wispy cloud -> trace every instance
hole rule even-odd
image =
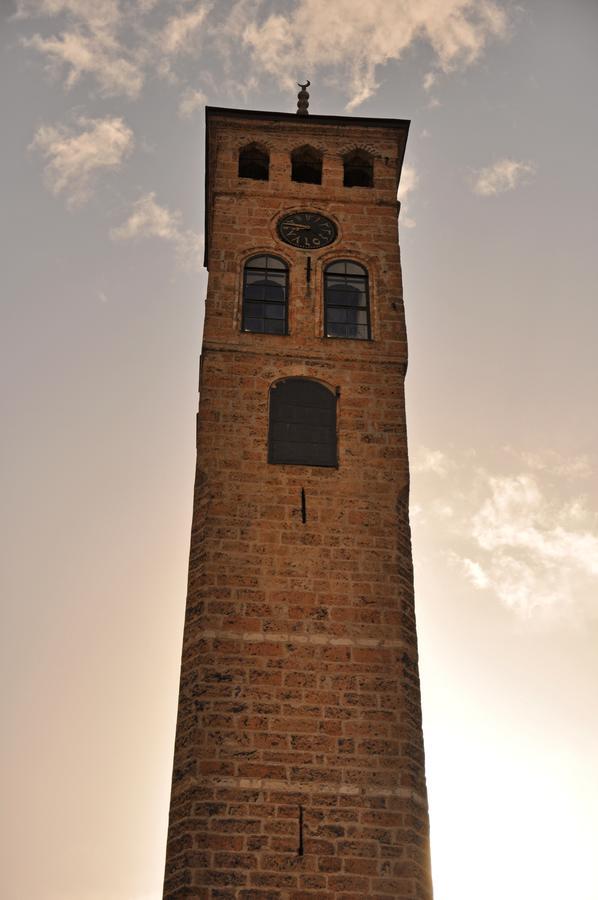
[[[20,0],[17,16],[21,18],[59,18],[64,27],[50,35],[34,34],[21,40],[24,46],[35,50],[44,56],[50,71],[57,73],[65,72],[65,87],[70,88],[86,74],[94,79],[104,96],[122,95],[134,99],[139,96],[148,73],[155,72],[174,81],[173,66],[178,57],[197,51],[203,25],[212,5],[201,2],[190,8],[181,6],[175,14],[165,3],[163,8],[151,0],[141,0],[137,3],[120,4],[114,0],[43,0]],[[158,7],[150,20],[144,18]]]
[[[46,125],[40,127],[36,133],[29,149],[39,151],[47,161],[44,171],[44,176],[47,187],[55,195],[64,194],[69,209],[83,204],[92,195],[97,179],[101,172],[118,170],[127,156],[131,153],[134,145],[133,133],[121,118],[111,117],[96,119],[81,118],[77,121],[78,131],[66,126]]]
[[[401,225],[410,228],[415,227],[416,223],[414,219],[409,215],[409,207],[410,195],[416,190],[419,180],[416,170],[412,165],[404,164],[402,168],[401,179],[397,196],[401,203],[401,209],[403,214],[400,221]]]
[[[194,89],[190,87],[184,90],[179,100],[178,113],[181,118],[187,119],[192,117],[194,113],[206,103],[207,97],[203,91]]]
[[[419,526],[433,529],[434,541],[443,543],[445,556],[477,590],[490,592],[505,606],[524,619],[539,618],[545,621],[577,620],[584,615],[598,616],[598,513],[592,509],[591,497],[571,493],[571,470],[579,469],[575,461],[569,467],[561,457],[558,466],[526,468],[517,472],[490,472],[463,459],[450,458],[448,454],[423,448],[413,455],[414,494],[419,513],[415,520]],[[531,453],[530,461],[551,459],[550,451]],[[514,461],[511,454],[503,459],[505,468]],[[522,452],[518,459],[520,467],[526,454]]]
[[[411,471],[417,473],[432,472],[441,477],[445,477],[454,465],[446,453],[439,450],[435,450],[420,446],[411,454]]]
[[[535,173],[536,167],[530,162],[522,162],[507,158],[503,158],[491,165],[474,172],[473,191],[481,196],[492,196],[512,190],[519,186],[528,182]]]
[[[199,3],[193,9],[181,12],[169,18],[161,32],[160,44],[163,53],[170,56],[180,53],[188,53],[195,49],[195,41],[210,9],[209,4]]]
[[[178,263],[183,269],[198,271],[202,266],[201,255],[203,247],[203,236],[183,227],[181,213],[159,205],[156,201],[154,191],[141,196],[134,204],[131,213],[125,222],[111,231],[110,235],[113,240],[118,241],[138,240],[152,238],[165,241],[174,247]]]
[[[57,73],[66,70],[65,86],[70,89],[84,74],[95,78],[102,94],[109,96],[120,95],[136,98],[140,93],[144,80],[144,74],[134,51],[126,46],[119,38],[119,31],[125,20],[121,7],[116,0],[100,0],[96,3],[91,0],[20,0],[17,16],[21,18],[63,18],[66,27],[57,34],[44,36],[38,33],[22,40],[23,46],[34,49],[45,57],[50,71]]]
[[[491,38],[506,36],[507,18],[504,8],[491,0],[446,0],[442,3],[423,3],[419,0],[403,0],[399,8],[386,0],[374,0],[360,5],[351,0],[330,0],[326,4],[315,0],[300,0],[287,10],[274,12],[260,22],[255,20],[246,25],[242,38],[252,51],[255,65],[277,77],[281,83],[291,86],[291,72],[302,71],[314,72],[318,68],[337,68],[336,76],[345,81],[349,95],[347,107],[351,111],[377,91],[376,68],[392,60],[398,60],[415,41],[425,41],[432,47],[438,68],[445,72],[472,64],[479,58]]]

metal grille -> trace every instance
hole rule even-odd
[[[341,260],[330,264],[325,271],[324,284],[325,336],[365,340],[371,339],[370,324],[368,278],[367,270],[357,263],[347,260]]]
[[[287,314],[288,270],[284,261],[274,256],[263,255],[253,257],[245,264],[243,282],[243,301],[242,330],[246,332],[287,335]]]
[[[317,382],[300,378],[291,378],[274,384],[270,390],[270,406],[268,459],[269,463],[337,467],[336,406],[336,396],[327,388]]]

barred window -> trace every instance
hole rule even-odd
[[[239,150],[238,173],[239,177],[257,180],[269,180],[269,155],[267,151],[256,144],[249,144]]]
[[[340,260],[332,263],[326,267],[324,275],[324,298],[325,336],[365,340],[369,340],[371,336],[370,327],[368,276],[367,270],[361,265],[351,260]]]
[[[270,389],[268,457],[269,463],[333,467],[337,466],[336,396],[330,389],[313,380],[296,377],[283,380],[272,385]]]
[[[288,267],[282,259],[269,255],[261,255],[250,258],[245,264],[243,279],[242,331],[271,334],[287,334],[287,324]]]

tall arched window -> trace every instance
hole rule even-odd
[[[270,389],[268,453],[268,463],[333,467],[337,465],[336,407],[336,395],[328,388],[316,381],[298,377],[293,377],[274,383]]]
[[[250,258],[245,264],[243,278],[242,330],[256,333],[287,334],[287,326],[288,267],[281,258],[269,255],[260,255]]]
[[[256,180],[269,180],[269,154],[265,149],[254,143],[241,148],[239,152],[238,171],[238,176],[244,178],[248,178]]]
[[[343,184],[347,187],[358,186],[369,187],[373,187],[373,159],[370,153],[361,149],[355,149],[346,154],[343,158],[344,179]]]
[[[294,150],[291,155],[292,169],[292,180],[297,182],[321,184],[322,178],[322,155],[319,151],[307,145]]]
[[[332,263],[326,267],[324,275],[324,303],[325,333],[326,337],[336,337],[366,340],[370,339],[370,324],[368,274],[364,266],[349,260],[340,260]]]

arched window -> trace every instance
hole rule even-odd
[[[269,155],[267,151],[256,144],[249,144],[239,150],[238,173],[239,177],[257,180],[269,180]]]
[[[292,180],[297,182],[321,184],[322,178],[322,154],[318,151],[308,145],[295,149],[291,154],[292,168]]]
[[[272,385],[270,389],[268,459],[269,463],[335,467],[337,463],[336,411],[336,396],[332,391],[318,382],[302,378],[289,378]]]
[[[361,265],[349,260],[340,260],[332,263],[325,268],[324,279],[325,336],[330,337],[338,337],[365,340],[370,339],[370,324],[368,278],[367,270]]]
[[[343,158],[344,174],[343,184],[347,187],[359,186],[368,187],[373,187],[373,159],[370,153],[364,150],[356,149],[346,154]]]
[[[245,264],[243,278],[242,330],[248,332],[274,334],[287,334],[287,324],[288,267],[281,258],[269,255],[261,255],[250,258]]]

